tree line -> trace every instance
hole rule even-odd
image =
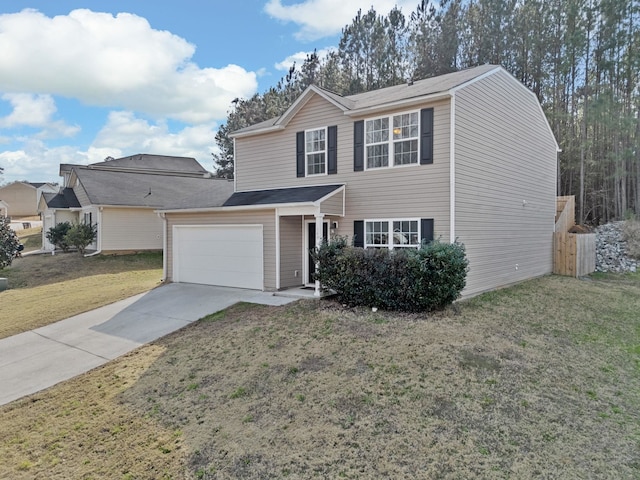
[[[314,52],[299,66],[294,65],[285,77],[266,91],[247,99],[236,99],[215,139],[220,151],[213,157],[219,176],[230,177],[233,171],[233,145],[228,136],[229,132],[281,115],[305,88],[313,83],[344,96],[439,75],[487,63],[500,65],[537,95],[562,151],[558,156],[558,195],[576,195],[578,222],[597,224],[640,214],[640,2],[636,0],[444,0],[436,4],[423,0],[407,15],[397,8],[381,15],[372,8],[366,12],[358,11],[350,24],[344,27],[338,47],[323,57]]]

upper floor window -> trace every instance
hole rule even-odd
[[[305,132],[305,151],[306,171],[307,175],[312,175],[325,174],[326,172],[327,151],[326,128],[311,130]]]
[[[376,119],[366,120],[365,125],[366,167],[368,169],[414,164],[418,164],[419,132],[419,112],[410,112]]]
[[[337,126],[326,127],[296,132],[296,176],[301,177],[318,175],[333,174],[337,174]]]

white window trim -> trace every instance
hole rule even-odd
[[[379,219],[365,219],[363,227],[364,232],[364,248],[388,248],[392,250],[396,247],[400,249],[409,248],[418,248],[422,245],[421,218],[381,218]],[[394,245],[392,240],[393,236],[393,222],[402,222],[405,221],[413,221],[417,222],[418,244],[407,244],[406,246]],[[367,223],[371,222],[388,222],[388,232],[392,233],[388,237],[387,244],[367,244]]]
[[[420,144],[421,140],[420,136],[421,128],[421,119],[420,110],[412,110],[408,111],[397,112],[392,114],[373,117],[364,119],[364,170],[381,170],[395,168],[415,167],[420,165]],[[417,113],[418,119],[418,134],[416,138],[418,142],[418,157],[416,162],[402,165],[394,165],[394,155],[393,122],[393,118],[397,116],[410,114]],[[385,118],[388,118],[389,132],[389,138],[386,142],[388,146],[388,165],[379,167],[368,167],[368,163],[367,148],[370,144],[367,143],[367,122]],[[378,142],[371,145],[381,145],[385,142],[380,143]],[[412,138],[403,140],[411,140]]]
[[[305,169],[305,177],[315,177],[324,176],[328,175],[328,127],[324,127],[316,128],[309,129],[304,131],[304,139],[305,151],[304,155]],[[325,140],[325,149],[322,151],[307,152],[307,143],[306,136],[308,132],[318,131],[320,130],[324,130]],[[308,155],[318,153],[324,153],[324,173],[309,173]]]

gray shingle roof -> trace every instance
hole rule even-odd
[[[51,208],[77,208],[81,207],[81,206],[72,188],[63,188],[60,192],[56,193],[44,193],[43,196],[48,207]]]
[[[94,169],[87,167],[75,167],[75,172],[80,183],[89,197],[90,203],[94,205],[137,206],[144,206],[156,208],[163,208],[173,206],[179,203],[182,198],[198,194],[207,195],[211,194],[207,190],[220,188],[223,192],[227,191],[228,181],[213,178],[173,175],[160,175],[156,173],[151,173],[128,171],[117,171]]]
[[[312,87],[324,96],[343,107],[345,111],[353,111],[392,104],[402,101],[447,92],[491,71],[501,67],[487,64],[439,76],[362,93],[348,96],[342,96],[316,86]],[[267,128],[277,126],[287,118],[287,112],[284,115],[232,132],[233,135],[260,131]],[[309,94],[309,90],[305,90],[301,97]]]
[[[158,155],[152,154],[137,154],[131,156],[108,160],[92,164],[91,167],[102,168],[119,168],[149,170],[160,171],[176,171],[185,173],[189,172],[196,173],[206,173],[206,171],[194,158]]]
[[[323,185],[321,186],[298,187],[244,192],[239,192],[235,193],[225,202],[223,206],[248,206],[277,204],[314,202],[319,200],[343,186],[344,185]]]

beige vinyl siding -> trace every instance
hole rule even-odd
[[[535,97],[506,73],[500,72],[467,86],[456,93],[455,136],[455,234],[466,246],[470,267],[464,294],[469,295],[552,272],[552,248],[555,210],[556,166],[556,145]]]
[[[424,105],[422,107],[434,107],[434,162],[430,165],[415,165],[357,172],[353,172],[353,127],[354,119],[348,117],[339,109],[319,96],[313,96],[287,126],[286,131],[236,139],[237,191],[245,191],[284,187],[325,184],[346,184],[346,217],[340,221],[336,234],[353,236],[353,220],[381,218],[433,218],[435,222],[435,237],[449,242],[449,147],[450,109],[448,100]],[[338,125],[338,173],[334,175],[324,175],[302,178],[296,177],[296,132],[309,129]],[[418,108],[394,110],[389,113],[420,110]]]
[[[101,247],[103,251],[134,250],[161,250],[163,246],[163,222],[152,209],[134,208],[117,208],[105,207],[101,213],[100,225],[102,240]],[[92,212],[93,221],[98,223],[98,218],[95,212]]]
[[[8,216],[16,217],[37,215],[37,189],[29,185],[22,183],[14,183],[0,188],[0,200],[4,201],[8,208]]]
[[[89,205],[92,203],[91,202],[84,188],[80,183],[80,182],[76,180],[75,184],[73,187],[74,194],[75,194],[77,198],[79,203],[83,206]]]
[[[342,215],[344,210],[343,199],[343,192],[337,192],[331,197],[321,203],[320,210],[322,214],[329,215]]]
[[[265,290],[276,290],[276,284],[275,213],[273,209],[262,211],[246,211],[212,212],[172,213],[166,213],[167,227],[167,241],[166,246],[167,262],[167,280],[172,281],[173,243],[172,233],[174,225],[223,225],[259,224],[263,225],[264,286]]]
[[[302,262],[303,252],[303,243],[302,216],[288,216],[286,217],[280,217],[280,263],[281,267],[280,278],[280,287],[285,288],[302,285],[304,281],[303,276],[303,266]]]

